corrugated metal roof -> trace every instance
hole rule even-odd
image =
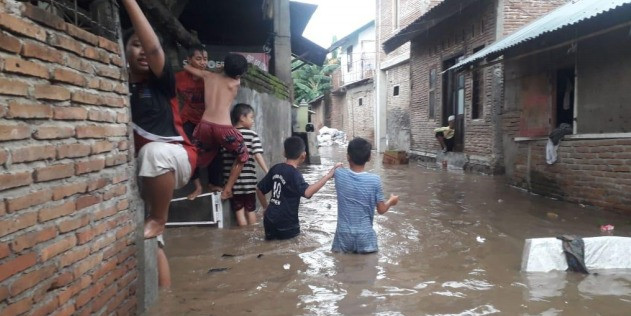
[[[520,44],[534,39],[540,36],[589,19],[627,4],[631,4],[631,0],[573,0],[573,2],[562,6],[554,10],[548,14],[536,20],[503,39],[472,55],[466,58],[459,63],[449,69],[456,69],[480,60],[489,55],[499,53]]]

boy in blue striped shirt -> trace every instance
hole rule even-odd
[[[338,222],[332,248],[332,252],[357,253],[370,253],[378,251],[377,237],[373,227],[375,208],[380,215],[386,213],[390,208],[398,203],[398,196],[392,194],[388,200],[384,200],[380,176],[365,172],[365,164],[370,160],[372,147],[369,142],[361,138],[355,138],[349,143],[347,151],[350,168],[340,168],[335,171],[335,182],[338,204]]]

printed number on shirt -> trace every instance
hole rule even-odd
[[[281,192],[282,188],[282,184],[279,182],[275,182],[272,194],[272,198],[279,200],[280,200]]]

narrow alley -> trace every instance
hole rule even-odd
[[[600,235],[599,225],[613,224],[617,236],[629,236],[631,229],[629,218],[613,213],[603,212],[530,194],[506,185],[503,178],[460,173],[413,164],[406,166],[383,166],[375,156],[369,168],[382,176],[384,194],[399,193],[401,203],[384,215],[376,215],[375,223],[381,251],[372,255],[334,255],[330,250],[336,226],[336,208],[334,182],[330,182],[315,196],[301,205],[300,215],[302,234],[293,240],[265,242],[261,224],[243,229],[217,229],[206,227],[169,229],[165,236],[173,280],[173,288],[161,293],[159,301],[146,315],[488,315],[622,315],[631,308],[631,272],[610,272],[587,276],[565,273],[528,274],[519,272],[524,238],[553,237],[563,234],[576,234],[586,237]],[[323,165],[304,167],[306,182],[313,182],[335,162],[345,161],[346,155],[339,147],[321,149]]]

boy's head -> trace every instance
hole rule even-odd
[[[361,166],[365,165],[370,159],[371,155],[372,146],[369,142],[362,138],[354,138],[349,144],[347,150],[348,157],[348,161],[356,165]]]
[[[237,54],[231,53],[225,56],[224,63],[224,73],[228,76],[234,79],[237,79],[247,71],[248,64],[246,59],[244,56]]]
[[[455,124],[455,117],[456,116],[452,115],[448,117],[448,126],[452,129],[454,128]]]
[[[284,142],[285,157],[289,160],[303,160],[306,158],[305,143],[300,137],[294,136],[286,139]]]
[[[194,45],[189,48],[188,53],[187,60],[188,58],[188,64],[198,69],[202,69],[202,70],[207,68],[208,60],[208,54],[204,47],[200,45]]]
[[[250,104],[240,103],[235,105],[231,112],[231,120],[233,125],[240,125],[246,128],[251,129],[254,124],[254,110]]]

